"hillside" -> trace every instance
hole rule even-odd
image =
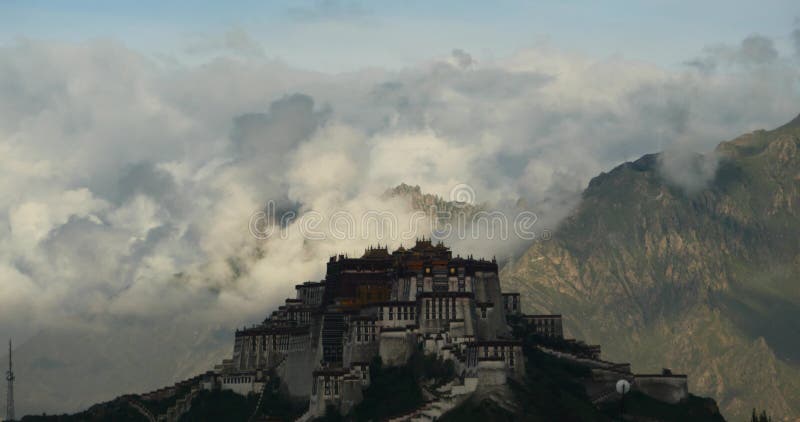
[[[590,369],[571,360],[562,359],[541,351],[538,347],[545,340],[550,348],[554,340],[543,339],[518,324],[515,328],[523,339],[526,368],[524,376],[505,385],[479,387],[465,402],[443,415],[441,421],[581,421],[611,422],[618,417],[621,407],[617,398],[597,405],[592,403],[584,388],[585,383],[592,378]],[[416,353],[405,366],[385,368],[378,357],[371,364],[371,386],[364,390],[364,399],[347,417],[332,412],[316,421],[369,421],[388,420],[413,410],[436,398],[435,388],[457,378],[453,365],[434,356]],[[229,391],[202,391],[192,400],[190,409],[180,417],[180,421],[203,421],[294,420],[306,410],[307,403],[292,402],[282,395],[279,388],[280,380],[274,378],[261,398],[255,394],[242,396]],[[624,420],[663,422],[682,422],[688,420],[700,422],[724,422],[714,400],[691,395],[682,403],[670,404],[658,401],[638,392],[631,392],[625,399]],[[149,410],[163,409],[172,404],[145,400],[138,396],[123,396],[111,401],[93,406],[87,410],[74,415],[28,416],[22,418],[22,422],[121,421],[147,421],[146,417],[132,407],[130,403],[140,403]]]
[[[717,173],[707,187],[690,192],[669,183],[662,175],[663,154],[648,155],[592,179],[578,208],[561,224],[551,240],[534,244],[519,258],[505,267],[501,275],[505,289],[520,291],[526,312],[558,312],[565,315],[566,330],[575,337],[603,344],[605,359],[631,361],[636,371],[659,370],[663,364],[689,375],[691,391],[716,398],[726,418],[745,421],[753,407],[764,408],[780,420],[800,420],[800,218],[800,117],[771,132],[760,130],[720,144],[712,155],[695,157],[696,166],[719,156]]]

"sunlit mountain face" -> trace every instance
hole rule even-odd
[[[583,194],[581,205],[559,228],[551,241],[534,245],[514,263],[507,266],[504,280],[538,310],[571,309],[576,314],[566,325],[576,336],[605,344],[608,358],[630,356],[634,365],[656,370],[664,365],[691,373],[690,383],[698,393],[715,396],[727,417],[742,419],[752,412],[752,396],[777,416],[795,416],[798,390],[796,380],[798,345],[783,333],[797,332],[799,254],[797,241],[797,221],[800,127],[798,118],[776,129],[756,131],[722,143],[713,151],[719,158],[712,182],[695,192],[679,189],[659,175],[659,164],[670,159],[667,153],[648,155],[594,178]],[[692,172],[705,166],[706,157],[697,155]]]
[[[295,284],[324,278],[330,256],[360,256],[369,246],[410,247],[420,237],[444,241],[456,255],[496,258],[502,287],[521,292],[523,311],[564,314],[566,334],[603,345],[607,358],[633,362],[634,369],[660,371],[663,364],[688,375],[691,392],[714,398],[726,418],[748,418],[753,408],[787,420],[799,417],[797,376],[798,256],[796,237],[798,201],[797,120],[787,124],[800,110],[800,7],[790,1],[746,4],[597,5],[590,3],[488,6],[456,3],[408,4],[327,1],[248,3],[233,8],[207,3],[141,3],[136,5],[0,3],[0,336],[14,338],[15,415],[78,411],[124,394],[151,391],[209,370],[230,356],[235,329],[261,321],[295,294]]]

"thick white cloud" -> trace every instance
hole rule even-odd
[[[88,189],[81,188],[74,190],[67,190],[44,197],[41,201],[32,200],[21,203],[10,210],[8,218],[13,242],[22,246],[26,249],[30,249],[34,247],[56,228],[63,226],[72,217],[89,217],[98,220],[94,213],[100,212],[107,208],[108,204],[104,201],[96,199]]]
[[[358,218],[368,211],[393,211],[401,223],[413,217],[404,201],[380,198],[386,189],[406,181],[447,198],[452,187],[464,183],[473,187],[478,200],[505,210],[517,210],[520,203],[539,214],[539,228],[555,228],[591,177],[629,158],[664,149],[679,151],[664,162],[664,175],[692,190],[713,176],[713,162],[687,174],[686,160],[741,132],[780,124],[796,115],[800,98],[796,61],[778,55],[770,39],[752,35],[739,45],[711,48],[684,70],[669,70],[615,57],[595,59],[539,47],[490,63],[476,62],[465,50],[400,72],[372,70],[334,76],[302,71],[246,55],[191,65],[149,58],[114,42],[63,44],[21,40],[0,50],[0,330],[24,338],[42,330],[83,329],[100,332],[111,353],[120,349],[114,339],[142,332],[140,324],[207,332],[258,320],[287,295],[295,283],[322,277],[327,256],[340,252],[354,254],[372,242],[399,244],[399,239],[379,239],[376,233],[350,240],[305,240],[300,222],[289,224],[282,235],[259,241],[248,229],[251,215],[272,199],[278,211],[331,214],[344,209]],[[455,242],[459,252],[510,254],[526,242]],[[55,398],[41,396],[22,403],[25,410],[60,410]],[[136,347],[182,348],[184,336],[158,338],[176,344],[148,344],[143,337]],[[221,47],[249,50],[248,38],[233,34]],[[216,356],[206,350],[228,341],[210,336],[197,356]],[[178,377],[199,369],[184,362]]]

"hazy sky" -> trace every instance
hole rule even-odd
[[[409,202],[384,199],[385,190],[405,182],[449,199],[457,187],[468,186],[477,202],[506,212],[535,211],[537,228],[553,230],[576,203],[591,178],[627,160],[662,150],[661,175],[690,194],[706,186],[715,173],[714,145],[749,131],[781,125],[800,113],[800,2],[658,2],[458,2],[235,2],[49,2],[0,0],[0,340],[12,335],[19,346],[19,412],[73,411],[124,392],[142,392],[206,370],[230,352],[232,327],[258,322],[294,291],[294,284],[323,277],[327,257],[342,252],[353,254],[376,242],[396,247],[403,241],[366,236],[312,240],[303,235],[301,219],[286,225],[286,237],[256,238],[249,230],[250,219],[270,201],[301,216],[345,210],[357,217],[373,211],[389,211],[404,221],[410,218]],[[507,258],[527,248],[529,240],[509,239],[450,241],[456,252]],[[696,152],[709,154],[708,166],[692,168]]]
[[[533,2],[411,1],[249,1],[233,2],[199,1],[76,2],[14,1],[0,1],[0,39],[6,41],[20,36],[65,41],[112,37],[142,51],[172,55],[197,55],[201,46],[212,44],[214,39],[229,31],[244,31],[248,39],[230,40],[242,46],[249,41],[258,47],[266,58],[282,60],[293,66],[331,72],[358,70],[364,66],[397,67],[410,65],[457,48],[469,51],[480,60],[496,57],[541,44],[593,56],[619,55],[665,66],[676,66],[704,45],[737,42],[744,36],[756,33],[772,38],[779,49],[791,49],[787,30],[800,15],[800,3],[788,0],[738,2],[724,1],[537,1]]]

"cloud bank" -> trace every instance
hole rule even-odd
[[[148,57],[110,40],[71,45],[22,39],[0,49],[0,331],[24,339],[44,330],[100,330],[106,336],[125,336],[124,327],[136,323],[172,327],[227,327],[258,320],[293,291],[293,284],[322,277],[327,256],[342,252],[355,254],[377,238],[313,241],[303,238],[299,224],[289,224],[285,238],[255,239],[247,228],[251,215],[273,200],[280,210],[296,213],[389,210],[408,221],[414,212],[403,199],[381,200],[384,190],[404,182],[447,198],[452,187],[465,183],[474,189],[477,201],[501,209],[525,208],[537,213],[539,227],[553,229],[574,205],[591,177],[621,162],[656,150],[678,150],[662,169],[674,182],[694,190],[714,174],[710,163],[687,175],[684,161],[722,141],[749,130],[780,125],[798,113],[798,58],[779,54],[770,39],[754,34],[737,46],[711,46],[681,69],[664,69],[636,61],[617,58],[595,59],[541,47],[483,64],[462,50],[401,71],[368,70],[336,76],[304,71],[258,57],[261,51],[246,34],[232,32],[222,40],[196,46],[197,50],[227,48],[247,53],[194,65]],[[456,252],[512,254],[521,242],[494,242],[489,249],[477,242],[455,242]],[[34,397],[24,404],[29,411],[51,410],[46,397]],[[182,347],[180,343],[145,347]]]

